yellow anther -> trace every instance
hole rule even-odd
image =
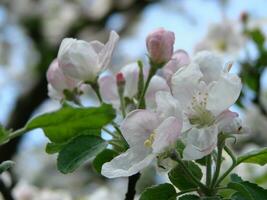
[[[147,139],[146,141],[145,139],[144,145],[145,147],[150,148],[152,145],[151,141],[149,140],[151,139]]]

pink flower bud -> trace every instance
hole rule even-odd
[[[150,58],[153,63],[159,64],[169,61],[173,53],[173,47],[175,39],[175,36],[173,32],[164,30],[163,28],[159,28],[148,35],[146,40],[146,44],[148,52],[149,52]]]
[[[57,92],[62,93],[65,89],[72,90],[77,86],[78,82],[78,81],[69,77],[64,74],[58,64],[58,62],[56,58],[50,65],[47,72],[47,78],[48,82]]]
[[[125,83],[125,79],[123,74],[124,73],[120,72],[116,74],[116,78],[117,84],[124,84]]]

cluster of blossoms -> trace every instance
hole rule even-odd
[[[242,87],[240,79],[237,75],[230,73],[232,65],[228,64],[224,65],[222,60],[219,56],[207,51],[201,51],[191,58],[184,50],[173,50],[175,39],[174,33],[161,28],[152,32],[147,36],[146,43],[150,61],[150,66],[146,68],[138,61],[125,66],[116,74],[102,73],[109,68],[112,55],[119,37],[115,32],[111,32],[108,42],[104,44],[97,41],[87,42],[68,38],[63,40],[60,46],[57,59],[50,65],[47,74],[49,93],[50,97],[60,100],[70,100],[77,99],[83,92],[83,85],[90,85],[95,90],[100,102],[112,104],[122,118],[120,122],[120,131],[129,148],[109,162],[105,163],[102,168],[102,174],[110,178],[130,176],[140,171],[157,159],[163,159],[169,156],[175,147],[177,141],[181,141],[185,146],[182,156],[182,160],[194,160],[199,159],[213,152],[217,146],[218,135],[221,133],[236,134],[243,131],[238,114],[229,110],[239,97]]]

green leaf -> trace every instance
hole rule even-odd
[[[267,162],[267,147],[263,148],[256,150],[250,152],[243,155],[239,157],[238,156],[237,163],[237,164],[244,163],[250,163],[257,164],[262,166],[266,164]]]
[[[1,125],[3,124],[0,124],[0,144],[3,142],[4,143],[8,135],[8,131]]]
[[[163,184],[155,186],[145,189],[141,196],[139,200],[176,200],[176,191],[174,187],[170,184],[167,183]]]
[[[182,155],[185,148],[185,144],[180,140],[177,140],[176,144],[176,148],[177,152],[179,152],[180,155]]]
[[[1,163],[0,166],[0,174],[12,167],[13,167],[15,163],[12,161],[5,161]]]
[[[255,28],[255,29],[249,32],[249,34],[254,42],[255,42],[258,47],[258,48],[262,49],[264,45],[265,39],[265,37],[261,30],[259,28]]]
[[[233,194],[232,198],[236,200],[266,200],[267,194],[267,190],[266,190],[255,184],[247,181],[243,181],[238,175],[234,174],[232,174],[231,177],[231,181],[232,182],[228,183],[227,187],[236,191],[238,191],[237,192]]]
[[[115,116],[115,112],[111,105],[103,104],[102,106],[95,108],[77,108],[66,106],[57,111],[49,113],[44,114],[33,119],[28,123],[26,128],[30,130],[37,128],[42,128],[47,136],[52,142],[57,143],[64,143],[77,136],[82,132],[88,130],[92,131],[93,130],[99,131],[103,126],[107,124],[113,120]]]
[[[183,168],[178,164],[177,166],[170,171],[168,175],[170,180],[176,187],[182,191],[184,190],[196,188],[199,187],[193,182],[188,177],[184,172]],[[194,176],[199,180],[201,180],[202,176],[203,175],[201,170],[198,165],[191,161],[186,161],[188,162],[185,162],[187,169],[189,169]]]
[[[45,151],[47,152],[45,153],[52,154],[57,153],[68,143],[47,143]]]
[[[118,155],[114,150],[109,149],[105,149],[105,150],[98,154],[94,160],[93,162],[93,166],[96,171],[101,174],[102,165],[107,162],[111,161],[114,157]]]
[[[181,197],[180,196],[179,200],[200,200],[200,198],[198,196],[194,195],[185,195]]]
[[[95,136],[86,135],[82,135],[75,138],[70,142],[66,145],[64,147],[59,153],[57,166],[58,166],[59,171],[63,173],[68,173],[72,172],[85,162],[90,159],[92,158],[105,149],[107,145],[107,143],[99,137]]]

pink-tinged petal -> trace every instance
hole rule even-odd
[[[203,75],[202,74],[200,70],[198,65],[194,63],[190,63],[189,65],[181,68],[173,75],[171,83],[171,87],[173,95],[176,99],[178,99],[182,107],[186,107],[191,101],[194,93],[198,89],[199,83]]]
[[[51,84],[48,84],[48,89],[47,87],[48,91],[48,95],[50,98],[58,101],[64,98],[64,97],[63,93],[59,92],[55,89],[53,87]]]
[[[159,91],[163,91],[170,92],[170,89],[166,81],[166,80],[159,76],[155,75],[151,80],[149,85],[145,96],[146,104],[148,108],[155,108],[156,106],[156,93]]]
[[[165,79],[166,79],[168,83],[170,83],[172,75],[179,69],[183,66],[188,65],[190,63],[190,59],[189,56],[186,51],[182,50],[179,50],[175,51],[171,59],[166,64],[162,69],[163,71],[163,75]]]
[[[234,119],[226,125],[225,126],[221,128],[221,132],[227,133],[230,134],[247,134],[251,132],[249,128],[248,127],[243,125],[242,120],[240,118],[236,118]]]
[[[143,147],[137,146],[138,147],[128,149],[127,151],[114,158],[114,159],[109,162],[105,163],[102,167],[102,169],[101,174],[106,177],[110,178],[123,177],[127,177],[133,175],[137,173],[146,167],[152,162],[155,157],[155,155],[151,154],[151,149]]]
[[[227,126],[232,123],[233,120],[238,117],[238,113],[230,111],[231,110],[226,110],[222,112],[216,119],[215,123],[217,124],[219,131],[220,132],[222,132],[226,126]]]
[[[125,80],[125,84],[124,95],[126,97],[133,98],[137,93],[138,87],[139,69],[138,65],[136,62],[127,65],[122,68],[120,72],[123,74]]]
[[[210,126],[212,127],[207,127],[200,129],[193,128],[186,133],[186,138],[184,141],[186,145],[186,146],[183,152],[183,159],[186,160],[194,160],[199,159],[209,154],[213,151],[217,144],[218,128],[215,126]]]
[[[98,80],[99,88],[101,96],[104,102],[112,104],[114,107],[118,109],[120,105],[120,103],[117,86],[116,83],[115,77],[111,75],[107,75],[100,77]]]
[[[223,69],[222,70],[223,65],[223,61],[220,56],[219,56],[208,51],[202,51],[198,53],[197,53],[193,60],[193,62],[195,62],[198,64],[203,75],[203,78],[202,78],[207,84],[213,81],[214,81],[218,80]]]
[[[236,102],[240,94],[242,87],[241,81],[239,77],[236,75],[228,73],[222,72],[222,73],[219,79],[211,88],[208,95],[207,104],[206,108],[210,111],[216,116],[225,110],[226,110]]]
[[[119,35],[114,31],[111,31],[110,34],[108,42],[105,45],[100,52],[98,56],[99,60],[99,67],[100,67],[102,71],[106,69],[110,64],[111,58],[116,45],[119,39]]]
[[[154,141],[152,145],[153,151],[153,153],[160,153],[164,151],[164,149],[171,145],[173,145],[181,135],[182,121],[181,119],[177,119],[176,117],[169,117],[160,124],[158,128],[154,131],[155,133]]]
[[[135,110],[129,113],[124,120],[121,125],[121,130],[124,137],[130,146],[130,147],[137,146],[141,144],[144,144],[144,141],[147,140],[151,133],[155,130],[159,123],[157,116],[154,112],[147,110],[142,110],[138,109],[140,110]]]
[[[172,116],[175,117],[181,121],[182,121],[182,110],[180,105],[178,101],[172,96],[170,92],[160,91],[156,93],[156,100],[157,108],[157,112],[160,118],[163,120],[167,118]]]

